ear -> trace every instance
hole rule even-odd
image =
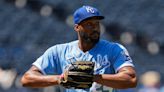
[[[76,24],[74,25],[74,29],[77,33],[80,29],[80,28],[78,24]]]

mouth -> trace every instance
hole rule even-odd
[[[93,39],[95,39],[99,38],[100,34],[99,32],[95,32],[91,33],[90,37]]]

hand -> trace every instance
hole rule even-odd
[[[74,63],[68,67],[69,68],[65,70],[63,74],[60,75],[59,80],[59,84],[65,87],[65,88],[69,88],[82,89],[90,88],[92,86],[93,80],[93,76],[94,64],[93,62],[85,61],[78,61]]]

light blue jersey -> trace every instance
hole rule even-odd
[[[78,45],[78,41],[79,40],[68,43],[56,45],[50,48],[32,64],[34,65],[40,69],[43,74],[47,75],[51,75],[58,74],[58,75],[62,74],[66,66],[72,62],[79,61],[90,61],[95,62],[95,74],[114,74],[121,68],[125,66],[134,66],[130,57],[127,50],[121,45],[117,43],[114,43],[103,40],[101,40],[90,50],[84,53],[83,51],[79,49]],[[89,89],[84,90],[80,89],[66,89],[66,92],[115,92],[117,91],[113,89],[96,83],[94,82],[91,88]]]

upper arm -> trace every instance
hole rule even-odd
[[[126,67],[122,67],[122,68],[118,70],[118,74],[121,78],[130,82],[134,84],[135,85],[137,85],[137,80],[136,73],[134,67],[128,66],[124,66]]]
[[[123,67],[117,71],[119,72],[117,73],[123,73],[128,75],[132,77],[136,77],[136,73],[134,67],[128,66],[124,67]]]
[[[27,72],[32,73],[43,74],[38,67],[37,67],[33,65]]]
[[[117,71],[121,69],[121,68],[129,66],[133,68],[134,70],[133,66],[134,67],[133,61],[132,60],[126,48],[123,46],[119,44],[116,44],[113,51],[114,55],[113,53],[113,67],[115,71],[115,72],[119,72]]]
[[[29,81],[33,80],[33,78],[39,75],[43,75],[39,69],[35,66],[33,66],[22,76],[21,81],[21,83],[24,85],[28,83]]]
[[[35,66],[31,66],[31,67],[23,76],[23,78],[27,78],[31,76],[39,75],[43,75],[43,73],[39,70],[40,69]]]
[[[52,47],[45,51],[45,53],[36,60],[32,65],[36,66],[40,71],[41,73],[45,75],[50,74],[55,74],[57,71],[57,53],[56,46],[55,46],[53,47]]]

